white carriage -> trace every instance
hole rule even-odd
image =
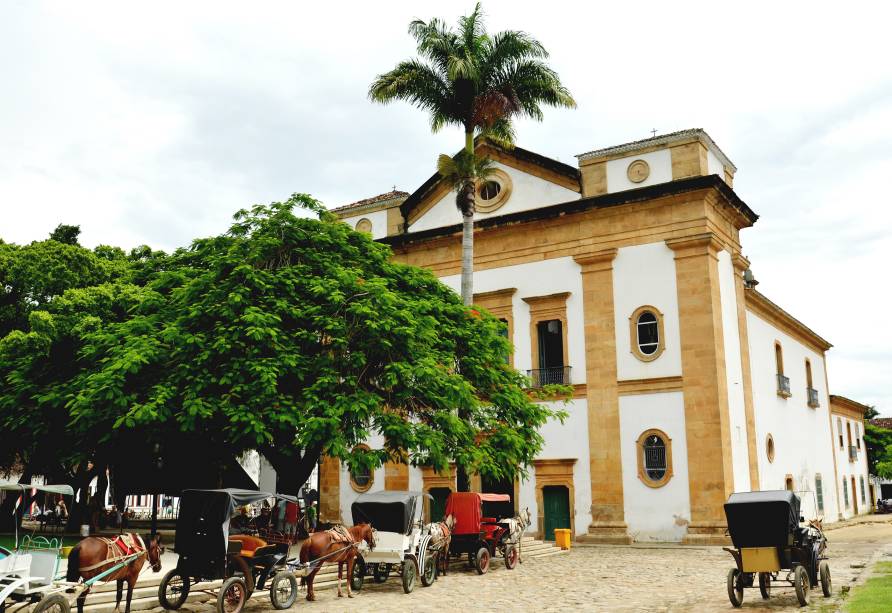
[[[431,586],[437,577],[437,552],[431,550],[429,536],[423,522],[423,500],[428,494],[415,491],[384,491],[360,495],[351,508],[353,524],[369,523],[375,531],[375,547],[371,549],[363,543],[360,548],[360,557],[355,564],[351,587],[357,591],[361,588],[365,575],[371,576],[376,583],[383,583],[393,571],[400,575],[404,592],[409,593],[413,590],[419,575],[424,586]]]
[[[69,600],[63,593],[68,586],[58,580],[62,544],[61,539],[25,536],[20,543],[16,534],[16,548],[12,551],[0,550],[0,613],[4,613],[8,601],[12,603],[37,603],[31,613],[67,613],[69,609]],[[65,485],[56,485],[44,486],[11,484],[0,486],[0,489],[20,494],[24,498],[27,490],[37,489],[48,493],[73,496],[72,487]]]

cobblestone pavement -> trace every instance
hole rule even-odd
[[[295,612],[484,610],[489,611],[663,611],[696,613],[733,610],[727,598],[726,573],[733,565],[732,557],[718,547],[663,546],[577,546],[566,554],[530,560],[509,572],[497,558],[488,574],[480,577],[471,569],[454,570],[427,589],[418,584],[413,594],[404,595],[397,577],[380,586],[367,581],[362,591],[352,599],[338,598],[335,590],[317,590],[317,602],[310,603],[301,598],[291,610]],[[828,531],[830,561],[835,595],[825,600],[818,589],[812,591],[812,603],[805,611],[836,611],[849,587],[856,581],[863,581],[873,559],[878,556],[892,556],[892,516],[877,516],[875,520]],[[764,601],[756,590],[746,590],[743,611],[758,612],[799,611],[793,589],[777,589],[770,600]],[[248,603],[246,613],[258,613],[269,608],[268,600]],[[181,609],[205,613],[214,610],[208,605],[195,604]]]

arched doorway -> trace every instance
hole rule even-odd
[[[856,481],[853,475],[851,478],[851,489],[853,506],[854,514],[857,515],[858,513],[858,500],[856,486]]]
[[[446,505],[446,501],[451,491],[448,487],[432,487],[428,491],[432,498],[430,501],[430,522],[439,522],[443,520]]]
[[[543,522],[544,540],[554,540],[554,530],[557,528],[571,528],[570,517],[569,491],[566,486],[557,485],[553,486],[544,486],[542,490],[544,517]]]

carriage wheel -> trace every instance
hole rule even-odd
[[[421,579],[423,587],[430,587],[437,580],[438,560],[438,554],[429,550],[425,559],[423,571],[421,575]]]
[[[477,572],[481,575],[486,573],[489,569],[491,556],[488,547],[481,547],[477,552],[475,559],[475,565]]]
[[[735,607],[741,607],[743,600],[743,589],[740,585],[741,579],[741,571],[735,567],[735,568],[730,569],[727,578],[727,589],[730,602]]]
[[[224,581],[217,598],[217,613],[241,613],[247,599],[247,591],[244,579],[240,577],[232,577]]]
[[[366,564],[362,556],[357,556],[354,561],[353,572],[351,578],[351,590],[358,592],[362,589],[366,572]]]
[[[67,599],[60,594],[50,594],[40,600],[36,607],[34,609],[34,613],[69,613],[70,609],[70,605]]]
[[[291,572],[285,571],[281,571],[275,575],[271,583],[270,590],[270,598],[273,608],[278,610],[282,610],[290,608],[296,600],[298,592],[298,586],[296,578]]]
[[[822,560],[819,564],[819,574],[820,582],[823,594],[826,597],[831,596],[832,592],[831,576],[830,571],[829,564],[826,560]]]
[[[159,586],[158,596],[159,604],[164,608],[168,610],[175,610],[180,608],[185,602],[188,596],[190,587],[189,578],[183,575],[174,568],[164,576]]]
[[[386,564],[382,563],[375,563],[373,566],[373,578],[376,583],[384,583],[388,578],[391,572],[393,564],[389,563]]]
[[[758,576],[759,586],[760,591],[762,598],[766,600],[770,598],[771,582],[771,577],[770,573],[764,572],[760,572]]]
[[[504,558],[506,569],[513,570],[517,565],[519,557],[519,553],[517,547],[513,545],[507,545],[504,552]]]
[[[796,593],[800,606],[807,606],[809,601],[810,580],[807,572],[804,566],[798,564],[794,572],[794,584]]]
[[[402,564],[402,583],[403,589],[406,594],[411,593],[414,589],[418,572],[418,570],[414,559],[406,557]]]

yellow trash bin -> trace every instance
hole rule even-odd
[[[569,550],[571,546],[571,533],[570,529],[554,529],[555,540],[555,544],[563,550]]]

